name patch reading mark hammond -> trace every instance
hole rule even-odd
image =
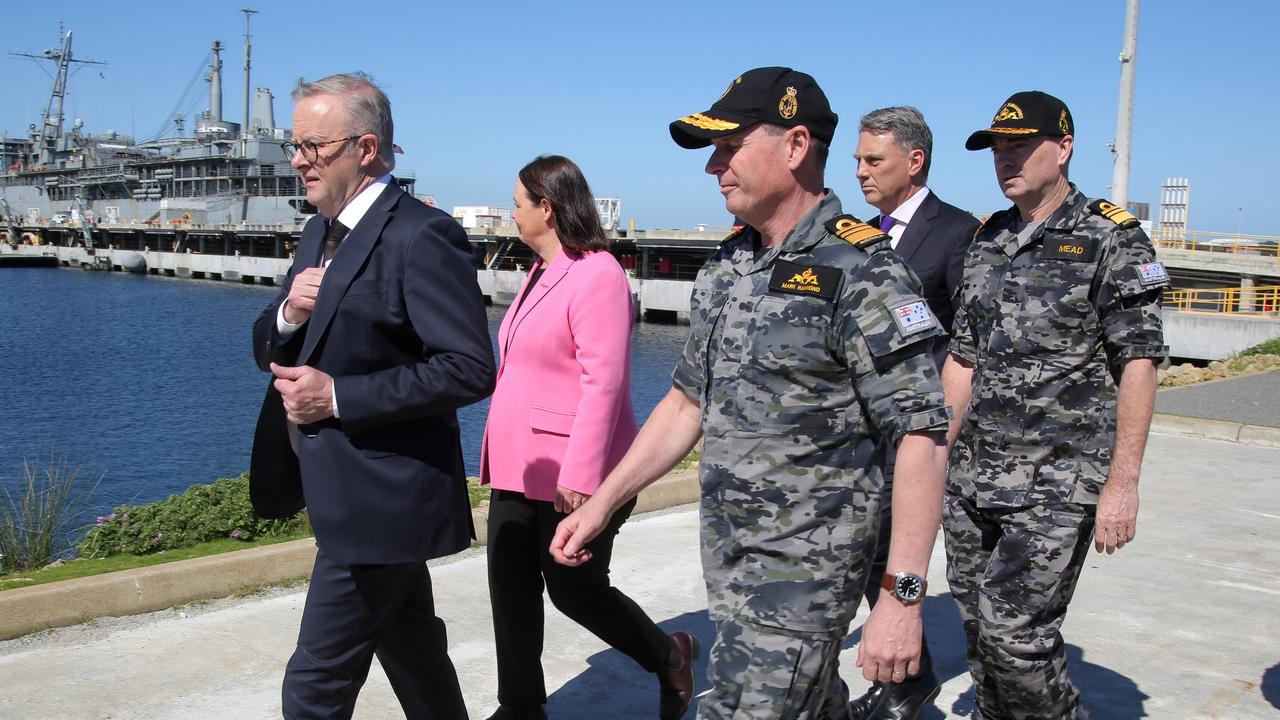
[[[1083,262],[1090,262],[1094,260],[1098,245],[1096,238],[1070,237],[1059,239],[1047,233],[1040,254],[1040,259],[1053,259]]]
[[[785,261],[776,261],[769,282],[769,291],[816,297],[828,300],[834,299],[841,276],[839,268],[803,265]]]

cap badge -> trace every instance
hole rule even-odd
[[[727,96],[734,86],[742,82],[742,78],[743,77],[739,76],[730,83],[717,101]]]
[[[1020,120],[1024,119],[1024,114],[1021,108],[1016,104],[1010,102],[1003,106],[993,119],[992,125],[1003,121]]]
[[[789,120],[795,117],[798,111],[797,89],[793,86],[788,86],[784,95],[779,102],[778,109],[780,116],[785,119]]]
[[[1062,109],[1058,122],[1059,128],[1063,135],[1069,134],[1069,128],[1066,109]]]

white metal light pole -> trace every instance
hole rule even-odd
[[[1127,0],[1123,50],[1119,58],[1122,68],[1119,92],[1118,113],[1114,151],[1115,157],[1112,185],[1112,201],[1124,208],[1128,206],[1128,192],[1134,85],[1139,9],[1139,0]]]

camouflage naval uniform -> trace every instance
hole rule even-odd
[[[868,545],[876,542],[881,479],[875,448],[881,434],[894,442],[908,431],[944,430],[948,417],[927,341],[942,331],[919,295],[918,282],[898,257],[876,238],[884,234],[841,214],[839,198],[829,191],[776,248],[758,250],[758,234],[750,228],[729,238],[701,269],[692,294],[691,335],[673,375],[673,384],[701,405],[705,441],[700,467],[703,568],[717,637],[708,668],[713,690],[700,702],[699,719],[713,720],[846,718],[847,692],[836,674],[839,647],[866,581]]]
[[[1093,533],[1095,508],[1108,475],[1116,426],[1116,389],[1125,360],[1165,357],[1158,300],[1169,280],[1146,235],[1123,208],[1084,197],[1072,186],[1062,206],[1044,224],[1023,227],[1016,207],[993,215],[978,233],[968,253],[950,352],[973,364],[972,398],[950,461],[943,525],[948,559],[948,582],[964,619],[978,711],[984,719],[1089,717],[1066,674],[1066,659],[1060,629]]]

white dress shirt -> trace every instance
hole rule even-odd
[[[337,220],[349,229],[356,227],[379,196],[384,192],[391,181],[391,175],[387,174],[381,177],[350,200],[338,214]],[[281,303],[277,316],[277,330],[283,343],[307,322],[305,321],[296,324],[288,322],[284,316],[285,303]],[[335,387],[332,398],[333,417],[339,417]],[[332,258],[324,263],[325,268],[332,262]],[[337,252],[341,251],[340,244]]]
[[[894,224],[888,231],[891,241],[891,246],[896,250],[899,242],[911,220],[921,204],[931,191],[926,187],[922,187],[888,215],[894,219]]]

